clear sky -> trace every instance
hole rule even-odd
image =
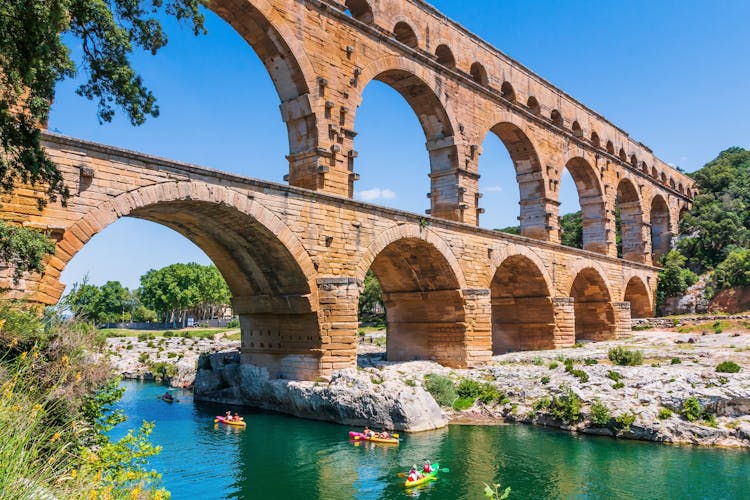
[[[431,3],[447,15],[603,116],[654,150],[661,159],[692,172],[730,146],[750,147],[750,29],[750,2],[744,0],[722,1],[675,0],[579,1],[486,0],[480,1],[436,0]],[[76,81],[59,84],[49,124],[52,131],[280,183],[287,170],[288,137],[278,109],[279,101],[267,72],[247,43],[216,15],[206,12],[208,36],[194,38],[189,30],[168,19],[165,23],[170,43],[158,55],[136,54],[134,64],[157,97],[162,115],[135,129],[119,114],[111,124],[98,125],[95,106],[74,93]],[[362,175],[355,188],[360,199],[422,214],[429,205],[429,163],[419,122],[405,101],[386,85],[373,81],[367,88],[356,118],[356,148],[360,154],[354,169]],[[203,252],[177,233],[153,223],[125,218],[102,231],[70,262],[61,279],[69,285],[88,275],[92,284],[116,280],[131,288],[137,287],[141,273],[176,262],[210,262]],[[498,228],[516,224],[519,196],[510,159],[501,141],[489,133],[480,162],[483,227]],[[562,214],[579,209],[572,179],[563,178],[561,190]]]

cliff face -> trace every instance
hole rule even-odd
[[[418,432],[444,427],[449,421],[434,400],[423,388],[406,386],[400,380],[385,380],[373,373],[355,370],[343,370],[335,373],[329,382],[311,382],[270,379],[267,370],[248,364],[240,364],[238,353],[220,353],[201,357],[194,385],[195,400],[247,405],[310,419],[330,421],[342,424]]]
[[[750,287],[739,287],[720,291],[711,301],[709,307],[709,312],[722,312],[732,314],[746,311],[750,311]]]

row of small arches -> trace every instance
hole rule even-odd
[[[692,191],[681,183],[670,177],[664,172],[659,172],[656,167],[649,168],[645,161],[639,161],[635,154],[628,156],[622,146],[617,154],[612,140],[608,140],[604,146],[597,132],[592,130],[589,140],[594,147],[601,149],[625,163],[651,177],[656,181],[689,197],[693,195]],[[392,32],[396,40],[409,47],[415,49],[419,49],[419,40],[413,28],[406,21],[398,21],[395,25]],[[345,5],[353,17],[367,24],[374,24],[374,18],[372,10],[367,1],[363,0],[346,0]],[[439,44],[435,50],[434,55],[438,63],[450,69],[456,70],[456,60],[451,49],[445,44]],[[483,86],[489,86],[489,78],[485,67],[479,62],[474,62],[469,69],[469,74],[475,82]],[[501,85],[500,92],[501,97],[516,104],[517,96],[512,84],[505,80]],[[565,122],[562,113],[557,109],[552,109],[549,118],[552,124],[561,129],[565,128]],[[531,95],[527,100],[526,107],[534,115],[541,115],[542,109],[538,99]],[[577,120],[572,123],[570,132],[576,137],[583,139],[585,134],[580,124]]]

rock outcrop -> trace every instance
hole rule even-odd
[[[386,380],[370,372],[354,370],[336,371],[329,382],[310,382],[270,379],[267,370],[248,364],[240,364],[238,353],[219,353],[203,356],[200,361],[194,385],[195,400],[248,405],[310,419],[330,421],[342,424],[358,426],[368,425],[403,431],[419,432],[444,427],[449,421],[432,398],[422,387],[411,387],[396,379]]]

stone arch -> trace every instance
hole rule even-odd
[[[641,164],[641,170],[645,175],[649,175],[649,172],[650,170],[648,166],[645,161],[642,161]]]
[[[603,254],[607,254],[608,249],[605,214],[605,202],[601,185],[596,172],[586,159],[579,157],[574,157],[567,162],[565,166],[575,182],[582,214],[583,226],[583,249]]]
[[[638,160],[636,155],[634,154],[633,153],[630,157],[630,161],[631,165],[633,168],[637,168],[638,166]]]
[[[675,188],[676,190],[676,184],[674,178],[670,177],[669,180],[669,187],[674,190]]]
[[[488,133],[494,133],[507,149],[513,163],[520,195],[520,213],[519,218],[521,235],[539,239],[547,239],[549,234],[547,229],[537,216],[538,202],[546,197],[546,188],[542,165],[536,147],[529,137],[529,131],[526,124],[517,124],[515,118],[502,113],[496,116],[503,121],[492,124],[487,133],[483,134],[482,143],[486,138]]]
[[[453,69],[456,67],[456,61],[452,51],[446,44],[441,44],[436,47],[435,54],[438,63],[448,68]]]
[[[521,350],[554,349],[555,316],[548,278],[544,270],[544,266],[527,257],[528,252],[509,255],[496,268],[490,284],[492,325],[492,354]]]
[[[631,180],[627,178],[623,178],[618,185],[617,190],[616,199],[620,214],[621,257],[626,260],[637,262],[644,262],[645,258],[644,252],[642,206],[640,198],[637,189]]]
[[[538,101],[534,96],[530,96],[527,101],[527,106],[532,113],[538,116],[541,112],[541,107]]]
[[[594,131],[592,131],[590,139],[593,146],[599,148],[601,145],[601,143],[599,135]]]
[[[618,155],[619,159],[624,162],[627,162],[628,159],[625,151],[624,148],[621,148]]]
[[[152,221],[173,229],[193,242],[206,253],[224,277],[232,293],[235,313],[239,315],[242,334],[242,356],[245,361],[267,368],[271,376],[304,379],[314,378],[321,368],[319,354],[322,344],[318,314],[316,271],[312,261],[298,238],[273,212],[245,194],[225,187],[198,181],[155,183],[124,193],[100,204],[65,231],[57,255],[62,267],[97,233],[120,218],[128,216]],[[299,352],[295,362],[283,353]]]
[[[344,4],[346,8],[354,19],[355,19],[369,25],[374,24],[375,21],[373,11],[369,3],[365,0],[345,0]]]
[[[393,30],[396,40],[412,48],[417,49],[419,46],[419,40],[417,35],[410,23],[404,20],[399,20],[395,25]]]
[[[606,144],[606,151],[610,154],[614,155],[615,151],[614,146],[611,140],[608,140]]]
[[[677,187],[677,189],[680,194],[684,194],[684,187],[682,183],[680,182]]]
[[[576,274],[570,289],[570,297],[574,299],[575,327],[575,339],[597,341],[615,338],[616,334],[615,314],[611,299],[609,288],[603,274],[594,267],[585,267]]]
[[[657,194],[652,199],[650,209],[651,236],[652,260],[657,265],[663,256],[667,253],[670,247],[672,237],[670,215],[667,203],[662,196]]]
[[[501,97],[511,102],[516,102],[516,93],[511,83],[507,81],[503,81],[501,88]],[[538,107],[538,102],[537,105]]]
[[[474,81],[479,84],[484,86],[488,86],[488,79],[487,72],[485,68],[482,64],[478,62],[474,62],[470,68],[470,73]]]
[[[426,229],[405,229],[396,227],[380,236],[361,257],[357,267],[357,276],[364,276],[361,270],[371,269],[381,285],[386,312],[387,334],[387,360],[392,361],[423,359],[434,360],[450,366],[462,366],[467,362],[464,344],[466,329],[462,289],[464,284],[463,275],[453,255],[438,247],[442,241]]]
[[[659,176],[658,171],[656,167],[652,167],[651,171],[651,175],[654,179],[658,180]]]
[[[579,138],[584,136],[583,135],[583,131],[578,121],[574,121],[571,127],[572,132],[574,136]]]
[[[623,300],[630,303],[631,318],[647,318],[653,316],[652,298],[648,288],[639,276],[632,276],[627,282],[624,293]]]
[[[550,114],[550,118],[553,124],[558,127],[563,128],[564,124],[564,120],[560,111],[556,109],[553,109]]]

